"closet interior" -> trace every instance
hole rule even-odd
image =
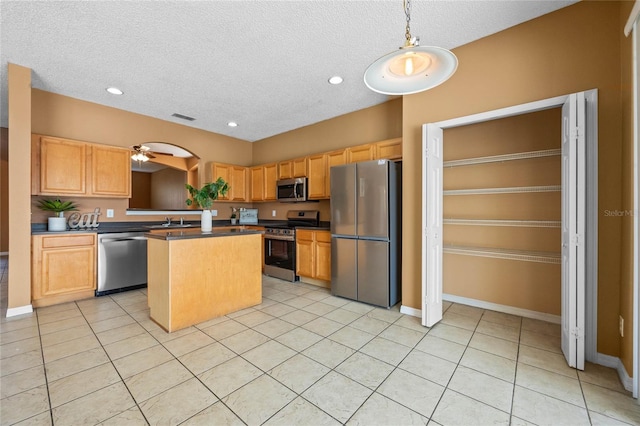
[[[561,312],[561,107],[543,110],[444,130],[443,147],[443,246],[443,293],[447,294],[559,316]]]

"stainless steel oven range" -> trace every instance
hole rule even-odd
[[[286,223],[265,226],[264,243],[264,274],[270,276],[293,282],[297,281],[299,278],[296,274],[296,248],[295,235],[297,226],[310,227],[315,227],[319,226],[319,211],[313,210],[292,210],[287,212],[287,219]]]

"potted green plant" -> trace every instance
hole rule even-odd
[[[77,210],[77,206],[71,201],[63,201],[58,198],[56,199],[42,199],[38,201],[38,207],[44,211],[51,211],[57,214],[56,216],[48,218],[48,231],[66,231],[66,220],[64,216],[64,211],[70,211]]]
[[[230,218],[231,220],[231,224],[234,225],[236,224],[236,221],[238,208],[234,207],[231,207],[232,212]]]
[[[228,184],[220,176],[215,182],[205,183],[201,189],[195,188],[189,184],[185,185],[191,197],[192,198],[186,200],[187,207],[193,205],[194,203],[203,209],[201,219],[201,227],[203,232],[210,232],[212,227],[211,207],[214,200],[217,200],[220,195],[225,196],[229,189]]]

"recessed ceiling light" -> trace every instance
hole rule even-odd
[[[226,124],[230,127],[236,127],[239,125],[235,122],[231,121]]]
[[[105,90],[111,94],[116,95],[122,95],[123,93],[123,91],[115,87],[110,87]]]
[[[337,85],[342,83],[343,82],[343,78],[339,76],[332,76],[328,81],[330,84]]]

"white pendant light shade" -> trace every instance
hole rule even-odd
[[[393,95],[405,95],[412,94],[427,90],[437,86],[449,79],[457,69],[458,61],[456,56],[451,52],[443,48],[432,46],[407,46],[383,56],[371,64],[364,73],[364,82],[369,89],[382,94]]]

